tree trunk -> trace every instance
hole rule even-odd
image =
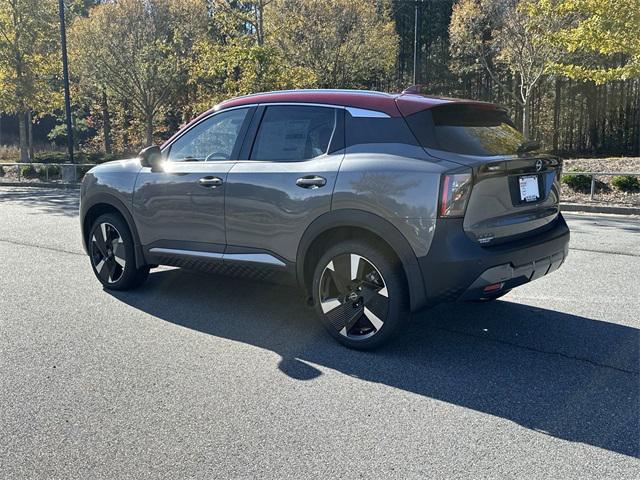
[[[553,137],[552,143],[554,152],[558,152],[559,148],[560,119],[561,95],[561,83],[562,81],[560,77],[555,77],[555,95],[554,100],[553,123]]]
[[[636,144],[637,149],[636,151],[638,156],[640,156],[640,83],[638,89],[639,90],[636,103],[636,109],[637,123],[638,129],[637,142],[637,146]]]
[[[579,108],[579,120],[577,134],[577,138],[575,144],[575,150],[579,152],[583,152],[586,148],[585,137],[585,115],[584,113],[585,99],[581,97]]]
[[[512,86],[512,96],[514,108],[514,117],[513,121],[517,124],[523,122],[521,117],[522,111],[521,107],[520,102],[517,101],[518,89],[520,78],[518,74],[515,74],[513,79]]]
[[[597,152],[599,145],[598,112],[598,103],[597,99],[598,91],[594,82],[588,82],[587,105],[587,132],[588,140],[587,138],[588,146],[592,152]]]
[[[25,111],[21,109],[18,113],[19,135],[20,157],[20,162],[29,162],[28,147],[27,135],[26,120]]]
[[[569,79],[568,89],[569,99],[570,97],[568,127],[569,125],[568,138],[568,149],[573,152],[574,146],[575,120],[575,101],[576,91],[575,86],[572,85],[572,81],[573,80]]]
[[[256,36],[257,44],[261,47],[264,43],[264,1],[259,1],[257,5],[255,6],[256,10],[255,15],[256,13]]]
[[[123,105],[122,128],[122,137],[123,149],[125,153],[130,153],[130,144],[129,129],[131,125],[131,116],[129,103],[126,99],[123,101]]]
[[[29,160],[34,162],[34,157],[33,134],[33,123],[32,114],[31,110],[28,110],[26,116],[27,133],[28,141],[28,150]]]
[[[150,146],[153,145],[153,113],[147,113],[145,119],[145,128],[146,146]]]
[[[106,154],[111,154],[112,152],[111,127],[110,122],[110,115],[108,107],[108,101],[107,96],[105,91],[103,89],[101,101],[102,118],[103,138],[103,142],[104,150]]]
[[[530,136],[530,131],[529,127],[530,121],[529,122],[531,103],[530,93],[526,97],[523,102],[522,109],[522,129],[523,135],[525,140],[529,140]]]

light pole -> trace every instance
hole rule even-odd
[[[59,0],[60,33],[61,41],[63,75],[64,91],[65,111],[66,119],[67,141],[69,159],[71,163],[75,163],[74,160],[73,134],[71,116],[70,93],[69,85],[68,64],[66,40],[66,34],[64,10],[64,0]]]

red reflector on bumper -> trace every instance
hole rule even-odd
[[[504,285],[504,283],[494,283],[496,284],[491,284],[485,287],[484,286],[483,292],[487,293],[488,292],[496,291],[502,289]]]

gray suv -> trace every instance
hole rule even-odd
[[[514,288],[556,270],[568,255],[569,230],[559,210],[561,159],[536,152],[536,144],[524,141],[503,108],[487,103],[430,97],[408,92],[393,94],[366,91],[298,90],[251,95],[226,101],[192,121],[161,146],[144,149],[138,158],[106,163],[92,169],[84,178],[81,193],[81,234],[95,274],[107,289],[122,290],[140,286],[154,266],[168,265],[289,283],[304,291],[330,335],[352,348],[373,348],[387,341],[414,311],[443,302],[496,299]]]

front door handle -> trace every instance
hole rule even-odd
[[[304,176],[296,180],[296,185],[302,188],[315,189],[326,185],[326,178],[319,176]]]
[[[198,182],[200,186],[208,188],[215,188],[222,185],[223,184],[223,180],[218,177],[211,176],[207,176],[199,179]]]

